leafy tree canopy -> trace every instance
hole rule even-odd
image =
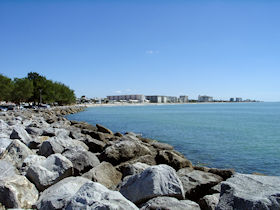
[[[41,75],[36,72],[31,72],[24,78],[16,78],[12,81],[11,79],[0,74],[0,100],[11,101],[18,103],[21,102],[29,102],[40,103],[41,100],[43,104],[44,103],[58,103],[59,105],[63,105],[75,103],[75,96],[74,91],[67,86],[63,84],[58,82],[54,82]]]

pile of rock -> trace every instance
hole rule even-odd
[[[83,107],[69,107],[60,109],[46,110],[23,111],[0,113],[0,207],[13,208],[70,209],[170,209],[279,209],[280,181],[279,177],[268,177],[253,175],[246,175],[235,173],[231,170],[212,169],[204,167],[196,167],[180,153],[174,150],[172,146],[149,139],[143,138],[133,133],[122,134],[116,133],[100,125],[93,126],[83,122],[69,121],[62,116],[83,110]]]

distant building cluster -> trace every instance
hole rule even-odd
[[[244,100],[241,99],[243,98],[238,97],[234,98],[230,98],[228,101],[226,100],[217,100],[215,99],[211,96],[203,95],[199,95],[197,99],[191,99],[186,95],[182,95],[178,97],[174,96],[152,95],[134,94],[130,94],[132,95],[114,95],[108,96],[105,98],[94,98],[90,99],[85,96],[80,97],[82,98],[77,99],[77,103],[94,103],[98,104],[109,103],[196,103],[225,102],[256,102],[258,101],[248,99]]]

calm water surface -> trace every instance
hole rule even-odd
[[[172,145],[194,163],[211,167],[224,168],[234,168],[237,172],[247,173],[258,172],[270,175],[280,175],[280,103],[229,103],[225,104],[195,104],[173,105],[135,106],[105,107],[99,107],[89,108],[83,112],[68,116],[68,119],[73,120],[85,121],[92,124],[100,123],[115,132],[122,132],[131,131],[137,133],[141,133],[144,137],[153,138]]]

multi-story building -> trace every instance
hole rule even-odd
[[[178,98],[174,96],[167,96],[167,102],[170,103],[178,103]]]
[[[135,101],[144,102],[145,98],[145,96],[143,95],[116,95],[114,96],[107,96],[108,100],[111,101],[128,101],[132,100]]]
[[[179,97],[179,102],[182,103],[188,103],[188,96],[184,95],[180,96]]]
[[[165,96],[154,95],[152,96],[146,96],[146,99],[150,101],[150,103],[166,103],[167,101],[167,97]]]
[[[198,97],[198,101],[201,102],[213,102],[213,97],[204,95],[202,96],[199,95]]]
[[[238,96],[235,101],[238,102],[242,102],[242,98],[238,98]]]
[[[234,102],[234,98],[230,98],[229,102],[230,100],[230,102]]]

